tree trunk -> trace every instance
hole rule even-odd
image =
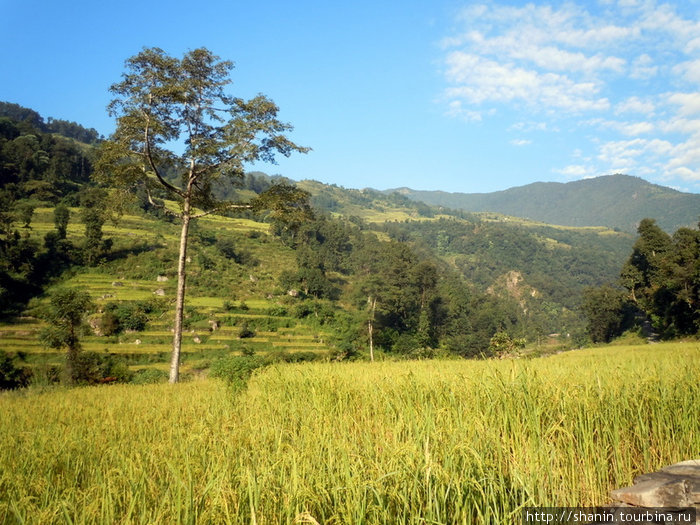
[[[182,227],[180,241],[180,248],[178,262],[178,278],[175,313],[173,346],[171,360],[169,382],[174,383],[178,382],[179,378],[179,369],[182,340],[182,326],[184,310],[184,304],[186,280],[186,265],[188,234],[190,219],[190,206],[189,199],[185,199],[182,217]]]
[[[370,306],[370,315],[368,321],[369,346],[370,354],[370,359],[372,363],[374,361],[373,340],[373,323],[375,314],[376,304],[376,298],[373,299],[370,295],[368,298],[368,302]]]

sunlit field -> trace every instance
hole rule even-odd
[[[577,351],[531,360],[280,364],[258,372],[243,391],[234,391],[223,382],[208,379],[175,385],[124,385],[11,392],[0,395],[0,435],[0,523],[347,523],[517,523],[521,507],[531,505],[593,505],[606,503],[610,489],[630,484],[635,475],[699,455],[700,443],[700,343],[672,343],[629,347],[611,347]]]

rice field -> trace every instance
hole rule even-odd
[[[224,383],[208,379],[175,385],[116,385],[0,394],[0,436],[0,523],[242,523],[259,525],[285,523],[376,524],[520,523],[519,508],[531,505],[593,505],[606,503],[609,490],[629,484],[635,475],[700,455],[700,345],[696,342],[590,349],[530,360],[279,364],[253,375],[246,390],[234,394]]]

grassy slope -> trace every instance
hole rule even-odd
[[[223,384],[209,380],[174,385],[88,387],[62,391],[5,393],[0,396],[0,433],[5,441],[0,451],[0,522],[50,523],[295,523],[379,523],[520,523],[519,508],[525,505],[590,505],[606,503],[609,489],[629,484],[635,475],[696,455],[700,447],[699,389],[700,345],[675,343],[629,347],[611,347],[572,352],[534,360],[470,362],[450,361],[278,365],[253,377],[247,390],[235,397]]]
[[[275,290],[277,277],[281,271],[295,266],[293,252],[267,235],[268,225],[245,219],[232,219],[221,217],[207,217],[200,220],[199,228],[204,231],[233,237],[237,247],[250,253],[260,263],[255,266],[243,266],[230,262],[222,262],[220,255],[216,268],[205,272],[198,263],[197,254],[203,252],[215,258],[216,250],[212,247],[199,247],[190,251],[192,260],[189,266],[190,284],[185,305],[196,310],[196,318],[183,339],[183,372],[205,368],[211,360],[232,353],[239,353],[244,346],[260,353],[272,351],[327,353],[329,329],[285,315],[270,315],[269,310],[280,306],[280,296],[268,297]],[[137,301],[153,298],[156,290],[162,289],[171,307],[170,311],[151,319],[143,332],[125,333],[111,337],[89,336],[83,339],[84,350],[110,353],[126,357],[134,368],[153,367],[166,369],[171,345],[172,308],[176,283],[176,256],[179,237],[177,225],[126,214],[116,225],[109,222],[104,226],[104,237],[114,239],[114,250],[122,253],[119,258],[95,268],[81,271],[61,281],[58,286],[74,287],[88,291],[100,309],[108,302]],[[63,353],[43,347],[37,337],[43,325],[38,319],[28,318],[19,322],[0,324],[0,349],[13,353],[23,352],[30,364],[46,363],[57,364],[63,359]],[[35,213],[30,229],[19,229],[40,242],[43,236],[54,228],[52,208],[38,208]],[[67,238],[79,246],[83,240],[83,226],[78,220],[79,209],[71,209],[72,215]],[[247,321],[256,332],[255,338],[239,339],[238,332],[243,321]],[[210,320],[220,323],[221,330],[210,332]],[[222,307],[227,299],[235,306],[231,312]],[[158,275],[169,277],[167,282],[157,282]],[[39,299],[38,306],[46,300]]]

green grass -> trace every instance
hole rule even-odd
[[[277,365],[253,376],[246,390],[236,396],[221,383],[207,380],[176,385],[112,386],[1,394],[0,432],[4,442],[0,452],[0,523],[257,523],[380,523],[520,523],[519,509],[526,505],[604,505],[610,489],[630,484],[635,475],[696,456],[700,447],[700,344],[680,343],[593,349],[532,360],[467,362],[447,361]]]

